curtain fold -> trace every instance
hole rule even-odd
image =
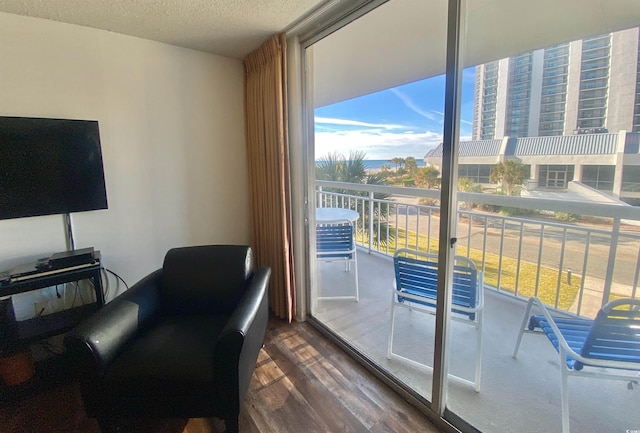
[[[251,209],[251,244],[255,251],[256,265],[270,265],[272,272],[269,293],[270,308],[279,317],[291,322],[295,309],[291,216],[287,105],[286,78],[286,34],[275,35],[244,59],[245,121]]]

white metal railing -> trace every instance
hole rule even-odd
[[[602,304],[615,297],[640,297],[640,293],[637,288],[640,274],[640,208],[618,205],[459,192],[458,197],[459,203],[456,254],[469,256],[484,273],[487,287],[511,296],[528,298],[533,295],[541,297],[553,308],[592,318]],[[396,248],[413,248],[431,253],[437,248],[439,224],[439,206],[420,204],[418,199],[439,200],[440,191],[412,188],[316,181],[316,205],[320,207],[342,207],[359,211],[358,244],[372,253],[392,255]],[[507,216],[492,212],[471,209],[470,203],[488,208],[502,206],[524,214],[528,210],[535,210],[536,214],[525,216]],[[556,221],[548,215],[561,214],[568,218],[578,215],[591,221],[577,223]]]

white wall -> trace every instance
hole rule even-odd
[[[76,249],[91,246],[101,250],[104,265],[124,278],[130,285],[161,265],[165,253],[170,247],[211,243],[248,243],[248,186],[244,135],[243,70],[241,61],[108,32],[50,21],[0,13],[0,115],[99,120],[109,209],[73,214]],[[62,215],[0,221],[0,269],[66,249]],[[27,306],[16,306],[18,316],[33,309],[33,302],[24,300]]]

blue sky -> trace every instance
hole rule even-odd
[[[347,156],[350,150],[364,151],[368,159],[387,159],[412,156],[420,160],[431,149],[441,143],[444,113],[445,76],[443,75],[392,88],[316,109],[315,114],[315,135],[316,159],[331,152],[338,152]],[[463,74],[461,133],[462,139],[469,139],[471,135],[475,76],[475,68],[467,68]]]

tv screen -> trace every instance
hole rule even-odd
[[[87,211],[107,208],[107,201],[98,124],[98,121],[13,117],[0,117],[0,219],[6,219]]]

